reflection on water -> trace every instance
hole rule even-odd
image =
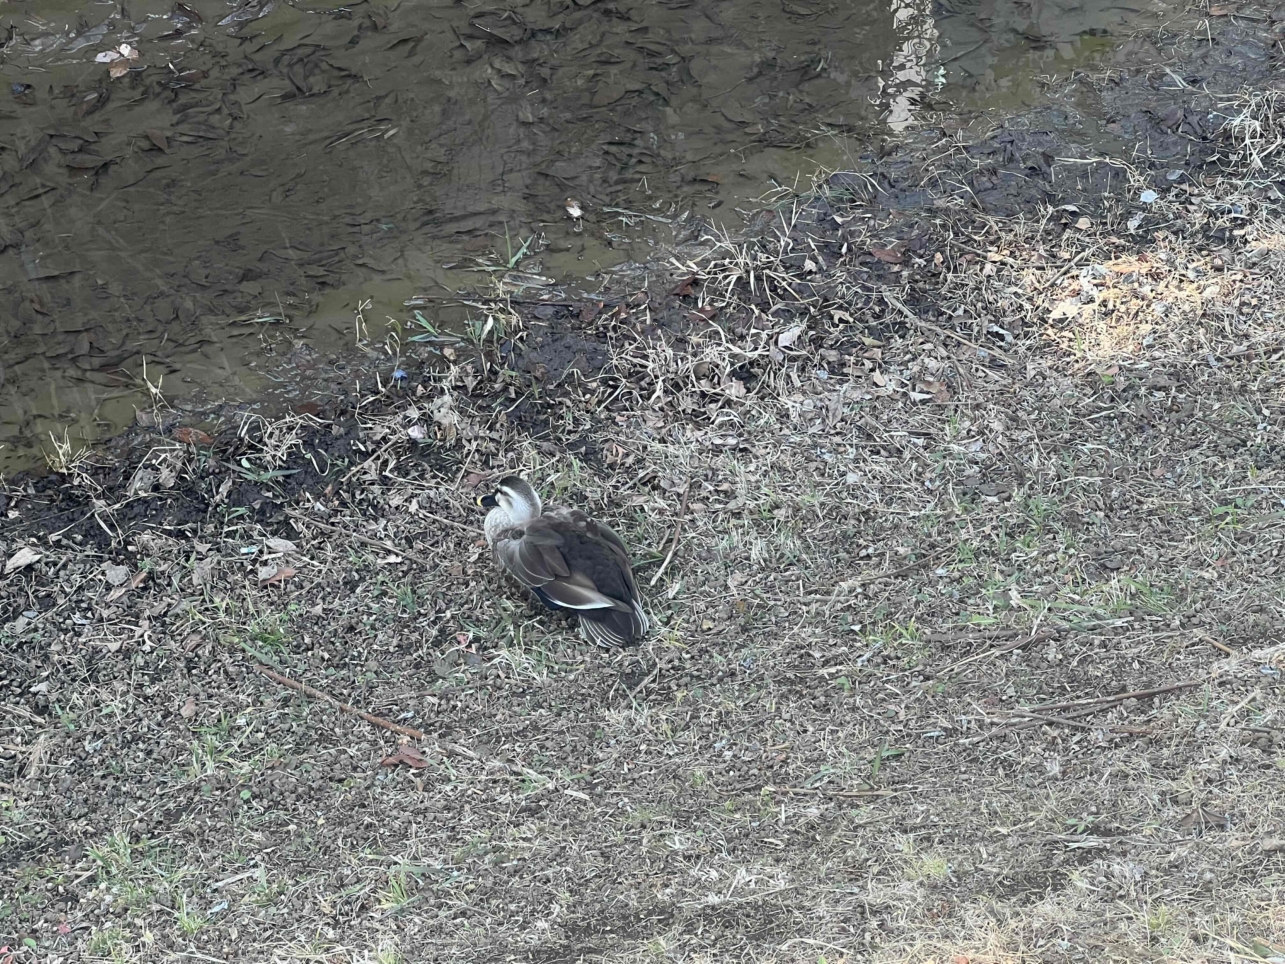
[[[891,7],[893,28],[901,41],[891,60],[890,79],[884,89],[888,102],[888,110],[884,121],[893,132],[903,132],[913,122],[916,107],[929,82],[928,72],[936,63],[938,34],[932,12],[932,0],[893,0]]]
[[[402,303],[418,294],[436,320],[443,300],[512,261],[531,277],[584,283],[587,276],[690,236],[703,218],[735,228],[762,194],[817,167],[851,164],[833,135],[908,126],[923,95],[961,99],[1027,73],[1092,29],[1121,23],[1118,8],[1097,0],[1078,7],[969,0],[842,0],[559,0],[467,5],[434,0],[340,6],[326,0],[138,0],[125,7],[33,0],[0,20],[10,37],[0,54],[11,97],[0,112],[0,360],[0,461],[69,427],[73,439],[100,436],[129,421],[152,382],[173,401],[291,398],[294,373],[328,374],[353,354],[354,309],[368,299],[371,323],[409,314]],[[569,195],[585,208],[582,221],[565,213]]]

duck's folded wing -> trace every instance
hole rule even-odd
[[[497,540],[496,551],[502,565],[521,583],[557,605],[574,610],[611,609],[629,609],[628,603],[606,594],[595,584],[592,574],[601,564],[602,560],[586,557],[584,540],[580,533],[561,531],[559,521],[539,519],[528,525],[522,534]]]
[[[611,598],[591,587],[583,585],[577,580],[557,579],[540,587],[539,592],[557,605],[580,611],[609,609],[628,612],[629,607],[620,601]]]
[[[545,514],[577,528],[591,539],[598,542],[613,555],[619,566],[622,578],[628,587],[631,597],[637,597],[637,591],[633,575],[631,558],[624,541],[608,526],[592,518],[581,510],[572,508],[556,508]]]

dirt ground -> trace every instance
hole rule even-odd
[[[602,299],[478,301],[487,319],[471,342],[416,358],[407,383],[283,419],[242,418],[209,440],[158,401],[151,423],[109,454],[57,453],[53,473],[9,480],[3,491],[0,695],[0,937],[16,961],[939,961],[1259,961],[1285,958],[1285,558],[1285,238],[1278,211],[1285,179],[1285,99],[1270,93],[1214,97],[1188,84],[1169,133],[1189,146],[1184,163],[1059,155],[1055,136],[1008,128],[976,143],[930,138],[869,171],[841,173],[778,200],[750,241],[713,238],[627,275]],[[610,653],[585,646],[568,623],[536,610],[492,570],[471,498],[499,473],[517,469],[554,501],[574,502],[610,522],[634,548],[654,631],[639,648]]]

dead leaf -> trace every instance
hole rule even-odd
[[[5,566],[4,573],[8,575],[38,561],[42,558],[42,554],[28,547],[23,547],[10,557]]]
[[[108,583],[115,587],[123,586],[130,579],[130,572],[127,566],[116,564],[108,563],[103,566]]]
[[[197,713],[195,699],[193,696],[189,696],[180,709],[180,715],[185,719],[191,719]]]
[[[899,264],[903,261],[903,256],[901,251],[894,247],[884,248],[872,246],[870,252],[875,258],[884,263],[889,264]]]
[[[181,443],[194,445],[198,444],[207,445],[212,444],[213,438],[202,430],[189,427],[180,427],[175,429],[173,435],[174,439]]]
[[[1228,16],[1236,13],[1237,8],[1226,5],[1211,5],[1208,9],[1209,16]]]
[[[266,540],[266,545],[268,549],[274,552],[288,553],[298,551],[296,544],[286,539],[278,537],[271,537]]]
[[[233,483],[233,477],[229,476],[224,481],[214,495],[213,504],[218,505],[224,503],[227,498]]]
[[[381,760],[381,766],[396,766],[400,764],[404,764],[414,769],[420,769],[428,767],[429,763],[420,750],[412,744],[407,743],[401,745],[395,753],[386,757]]]
[[[1188,814],[1180,820],[1178,826],[1182,829],[1215,829],[1226,830],[1230,828],[1231,822],[1228,815],[1218,813],[1202,806],[1198,806],[1195,810]]]
[[[676,297],[685,297],[693,294],[693,287],[697,279],[693,276],[687,278],[679,283],[670,291],[670,295]]]
[[[1058,303],[1050,313],[1050,320],[1057,320],[1072,319],[1078,316],[1082,309],[1082,305],[1077,301],[1073,299],[1067,299]]]
[[[876,386],[881,387],[886,387],[887,383],[886,377],[879,371],[872,372],[872,379]]]
[[[114,589],[105,597],[105,601],[109,603],[116,601],[130,591],[139,587],[147,578],[147,570],[139,570],[127,584],[121,585]]]
[[[277,567],[269,566],[260,568],[258,574],[260,586],[280,584],[294,577],[297,573],[296,569],[289,567]]]
[[[805,330],[805,326],[801,325],[795,325],[779,334],[777,338],[777,346],[782,349],[790,348],[795,344],[800,336]]]
[[[453,442],[457,435],[459,423],[459,417],[454,409],[452,398],[448,393],[431,400],[429,408],[433,421],[438,427],[443,438],[448,442]]]
[[[950,394],[946,383],[934,380],[919,382],[916,386],[918,390],[929,394],[936,403],[944,403],[950,400]]]
[[[109,76],[113,79],[118,79],[126,75],[130,69],[129,62],[122,58],[111,63],[108,68]]]
[[[1082,231],[1087,230],[1091,227],[1091,223],[1090,218],[1083,216],[1077,219],[1074,225],[1075,228]]]
[[[420,424],[414,424],[408,427],[407,432],[408,437],[418,441],[426,439],[427,432],[424,426]]]
[[[150,141],[159,149],[163,152],[168,153],[168,140],[165,134],[157,128],[149,128],[144,132]]]
[[[210,556],[200,561],[194,566],[191,578],[193,585],[198,588],[205,585],[209,584],[212,580],[214,568],[217,562],[217,557]]]

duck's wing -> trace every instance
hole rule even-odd
[[[631,600],[637,600],[639,596],[634,578],[632,564],[629,552],[623,540],[608,526],[595,520],[579,509],[557,508],[544,513],[550,517],[564,520],[584,531],[591,540],[598,541],[610,548],[623,572]]]
[[[578,611],[592,640],[619,644],[631,642],[647,631],[647,621],[640,604],[627,553],[619,537],[576,510],[556,510],[501,535],[494,544],[497,557],[504,569],[551,607]]]

